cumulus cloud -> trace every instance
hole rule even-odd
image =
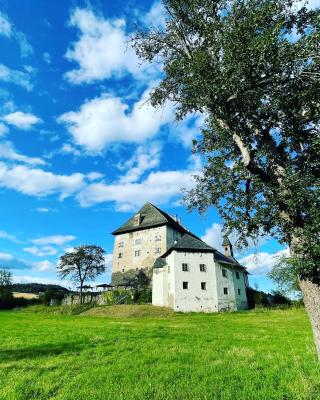
[[[0,253],[0,268],[13,269],[31,269],[31,265],[28,264],[28,263],[21,259],[19,259],[8,253]]]
[[[6,115],[1,119],[4,121],[8,124],[12,125],[20,129],[25,130],[29,130],[36,124],[40,123],[41,119],[34,115],[30,113],[26,113],[19,111],[17,111]]]
[[[8,189],[13,189],[24,194],[36,196],[46,196],[51,194],[58,193],[61,199],[63,199],[80,190],[85,184],[85,176],[80,173],[76,173],[69,175],[60,175],[45,171],[41,169],[31,168],[22,165],[9,167],[4,163],[0,161],[0,187],[4,187]]]
[[[69,47],[65,56],[69,61],[78,63],[79,68],[70,71],[65,74],[65,78],[73,84],[89,83],[115,76],[119,77],[126,72],[142,79],[147,77],[149,71],[149,77],[153,72],[154,68],[148,64],[139,65],[138,59],[133,49],[128,43],[128,37],[126,33],[126,25],[125,20],[121,19],[109,20],[104,19],[102,15],[97,15],[90,9],[85,9],[75,8],[72,13],[70,19],[69,24],[79,30],[79,39]]]
[[[201,237],[202,240],[216,249],[220,251],[222,250],[222,245],[223,237],[222,233],[223,225],[218,223],[213,223],[210,227],[205,230],[205,234]]]
[[[45,163],[41,158],[35,157],[29,157],[25,155],[18,153],[14,148],[13,144],[9,142],[2,142],[4,143],[0,143],[0,159],[6,159],[8,160],[21,162],[32,166],[39,165],[45,165]]]
[[[51,62],[52,62],[50,54],[48,52],[44,52],[42,56],[42,57],[45,63],[46,62],[47,64],[51,64]]]
[[[7,36],[5,37],[10,37],[12,34],[12,27],[11,23],[6,15],[0,12],[0,35]]]
[[[38,257],[50,256],[55,255],[58,253],[58,250],[55,248],[51,246],[47,246],[41,247],[34,246],[30,247],[27,247],[23,249],[24,251],[29,253]]]
[[[281,257],[289,255],[289,249],[284,249],[274,253],[260,252],[251,254],[240,259],[239,263],[246,267],[249,273],[253,275],[262,275],[266,274],[272,270],[273,266],[275,266]]]
[[[106,202],[115,202],[119,211],[127,211],[135,209],[145,203],[146,199],[157,204],[164,204],[181,196],[181,188],[191,188],[194,183],[192,177],[193,171],[185,170],[187,171],[165,171],[151,172],[141,183],[116,183],[108,185],[102,182],[90,184],[81,191],[77,196],[82,206],[88,206],[99,203]]]
[[[32,79],[32,73],[31,73],[27,71],[26,72],[15,70],[10,69],[6,66],[4,64],[0,64],[0,81],[11,83],[22,87],[29,91],[33,89],[33,85],[31,81]]]
[[[56,264],[52,262],[47,260],[42,260],[44,261],[34,262],[32,265],[34,270],[38,271],[43,272],[55,271],[56,267]]]
[[[151,143],[145,146],[139,146],[136,150],[133,156],[128,160],[119,166],[121,170],[125,170],[128,172],[120,178],[120,183],[129,183],[138,181],[139,179],[145,172],[158,166],[160,162],[160,158],[162,146],[158,143]]]
[[[69,132],[77,144],[84,147],[89,151],[94,152],[99,152],[109,143],[117,142],[138,143],[150,138],[156,135],[161,126],[170,122],[174,119],[174,112],[173,107],[170,103],[162,109],[154,109],[148,101],[150,90],[149,88],[144,93],[139,101],[134,104],[131,110],[127,104],[123,103],[121,99],[117,97],[110,97],[106,93],[97,98],[87,101],[81,106],[79,111],[73,111],[65,113],[59,117],[58,122],[65,124]]]
[[[72,235],[53,235],[51,236],[47,236],[31,240],[33,241],[31,242],[39,245],[63,245],[76,239],[76,237]]]

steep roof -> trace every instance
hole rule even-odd
[[[114,235],[130,232],[163,225],[169,225],[183,234],[189,231],[181,225],[173,218],[170,215],[148,202],[133,216],[126,222],[112,233]],[[138,226],[135,222],[135,216],[139,214],[140,214],[141,218],[141,222]]]
[[[228,237],[226,236],[224,236],[222,244],[224,246],[232,246],[230,241]]]
[[[188,233],[182,236],[176,243],[167,250],[168,251],[161,256],[165,257],[169,254],[174,250],[181,251],[189,251],[206,252],[210,252],[214,253],[215,249],[212,247],[208,245],[200,239]]]
[[[200,239],[189,234],[186,234],[181,237],[179,241],[172,246],[160,257],[156,261],[153,268],[161,268],[165,263],[164,258],[168,255],[174,250],[179,251],[186,251],[214,253],[214,260],[221,263],[229,265],[238,267],[245,270],[245,268],[233,257],[226,256],[221,253],[217,250],[207,244]]]

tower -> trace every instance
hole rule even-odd
[[[222,245],[224,249],[224,255],[229,257],[233,257],[233,250],[232,245],[228,237],[226,236],[225,235],[222,244]]]

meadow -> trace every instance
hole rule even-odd
[[[320,369],[316,357],[310,326],[304,309],[277,310],[223,314],[176,314],[164,309],[147,306],[116,306],[95,308],[78,315],[69,315],[76,310],[65,309],[63,315],[60,308],[47,309],[36,307],[20,311],[0,311],[0,400],[56,399],[73,400],[129,400],[137,399],[178,400],[183,399],[206,400],[245,400],[262,399],[267,400],[320,399]]]

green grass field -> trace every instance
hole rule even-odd
[[[271,400],[320,399],[320,369],[316,359],[311,330],[306,314],[302,309],[205,315],[201,314],[177,314],[161,309],[153,309],[149,306],[116,306],[96,308],[79,315],[59,315],[59,309],[53,309],[51,313],[26,311],[0,312],[0,400],[61,399],[75,400],[136,399],[196,399],[243,400],[260,399]]]

